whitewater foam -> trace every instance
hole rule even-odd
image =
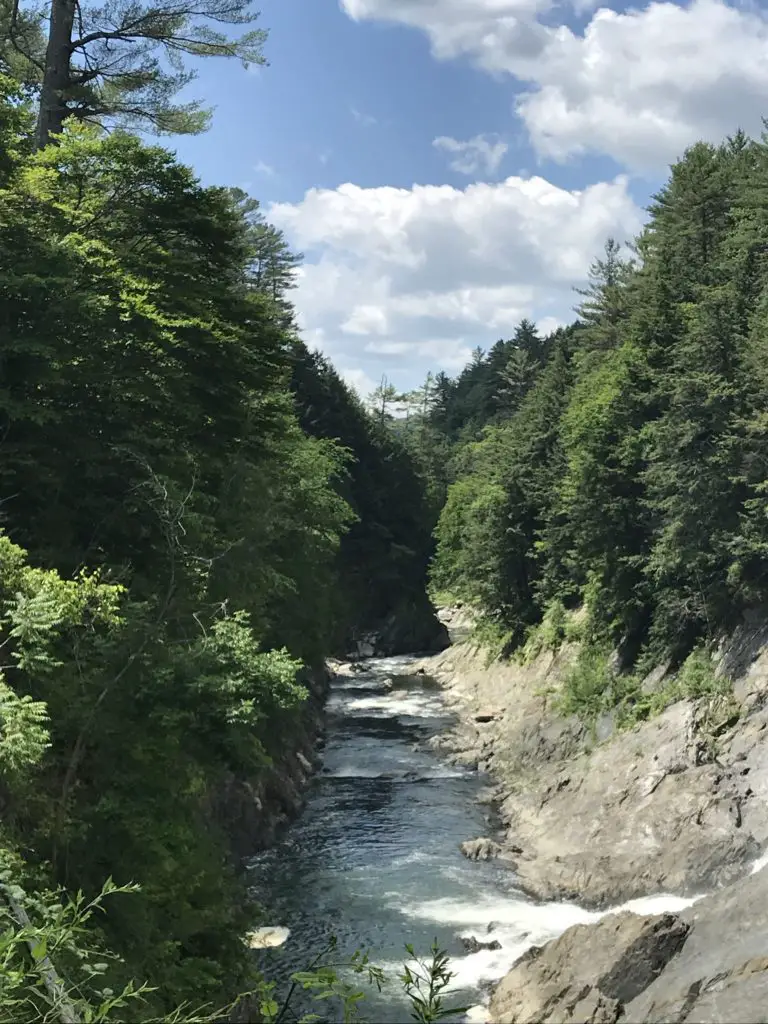
[[[474,937],[481,941],[498,940],[502,947],[497,950],[484,950],[451,959],[451,968],[454,973],[452,987],[460,989],[476,989],[482,985],[499,981],[509,970],[515,961],[533,945],[541,945],[557,937],[573,925],[592,923],[607,915],[627,911],[640,915],[676,912],[688,907],[702,897],[684,898],[662,893],[651,897],[632,900],[603,912],[589,911],[573,903],[555,902],[536,904],[530,902],[521,894],[504,898],[477,897],[470,902],[446,898],[422,902],[400,907],[402,914],[413,919],[429,920],[444,925],[455,925],[458,937]],[[484,1020],[476,1006],[467,1021],[480,1022]]]
[[[438,694],[413,694],[406,691],[396,691],[388,693],[344,699],[335,703],[347,714],[364,713],[389,718],[426,718],[445,717],[448,713],[442,697]]]

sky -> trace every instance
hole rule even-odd
[[[304,340],[327,355],[347,381],[365,395],[385,376],[400,390],[417,387],[429,371],[457,374],[477,346],[487,349],[526,316],[544,331],[572,320],[576,293],[608,237],[630,241],[642,226],[649,198],[666,178],[669,165],[699,138],[717,143],[740,127],[756,136],[768,111],[768,8],[764,5],[703,0],[600,6],[581,0],[261,0],[259,26],[268,30],[267,67],[245,69],[235,61],[203,61],[193,93],[215,108],[212,130],[202,136],[177,139],[172,145],[208,184],[238,185],[259,200],[266,216],[305,257],[293,298]]]

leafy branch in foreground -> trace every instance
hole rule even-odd
[[[407,944],[406,949],[415,964],[413,968],[405,964],[401,980],[412,1005],[411,1019],[422,1024],[426,1024],[467,1012],[470,1007],[444,1007],[443,1002],[443,993],[455,975],[448,967],[449,957],[447,953],[440,949],[436,938],[431,946],[432,962],[418,958],[412,945]]]

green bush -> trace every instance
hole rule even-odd
[[[562,688],[556,699],[556,707],[563,715],[575,715],[586,722],[591,722],[603,711],[614,703],[614,676],[609,666],[609,652],[599,647],[585,646],[581,650],[575,663],[566,675]]]
[[[614,712],[618,729],[628,729],[661,713],[672,704],[681,700],[707,701],[699,726],[702,733],[715,735],[738,714],[738,705],[732,694],[732,684],[728,676],[717,676],[710,653],[703,647],[695,648],[676,674],[667,679],[657,690],[645,694],[642,689],[643,673],[618,673],[610,666],[610,653],[605,647],[585,646],[580,652],[576,662],[567,675],[556,701],[556,707],[563,715],[575,715],[590,726],[603,713]]]

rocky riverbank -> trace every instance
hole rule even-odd
[[[291,726],[280,751],[273,758],[273,763],[254,780],[243,780],[230,775],[209,798],[209,812],[213,821],[227,833],[235,860],[239,861],[272,846],[284,828],[297,818],[304,806],[306,790],[320,762],[324,721],[324,708],[332,675],[349,671],[349,664],[331,659],[325,667],[305,670],[303,681],[309,692],[309,698]],[[445,650],[450,642],[447,628],[436,615],[432,602],[423,594],[405,599],[359,645],[357,656],[384,656]]]
[[[324,708],[331,677],[330,671],[325,668],[306,672],[303,681],[309,692],[309,697],[286,737],[284,747],[274,759],[272,764],[252,781],[229,776],[211,797],[209,804],[212,820],[227,833],[234,859],[238,862],[272,846],[284,828],[297,818],[304,806],[306,791],[320,761],[324,723]]]
[[[734,680],[733,694],[739,710],[712,736],[705,702],[679,701],[656,718],[620,733],[608,715],[589,730],[576,719],[559,717],[552,701],[577,650],[572,646],[541,655],[529,665],[486,663],[483,654],[465,642],[423,662],[423,668],[441,682],[458,717],[457,727],[437,740],[453,761],[487,770],[495,782],[487,797],[498,805],[504,832],[481,855],[505,857],[515,870],[521,887],[537,898],[573,900],[597,910],[661,892],[692,896],[713,892],[676,916],[611,915],[592,925],[579,925],[542,949],[529,951],[497,989],[490,1007],[493,1021],[599,1021],[768,1020],[758,995],[768,983],[768,952],[760,945],[768,914],[768,872],[749,873],[768,844],[768,644],[767,618],[756,615],[721,650],[720,668]],[[463,623],[454,615],[445,617],[452,632]],[[740,921],[749,932],[739,940]]]

